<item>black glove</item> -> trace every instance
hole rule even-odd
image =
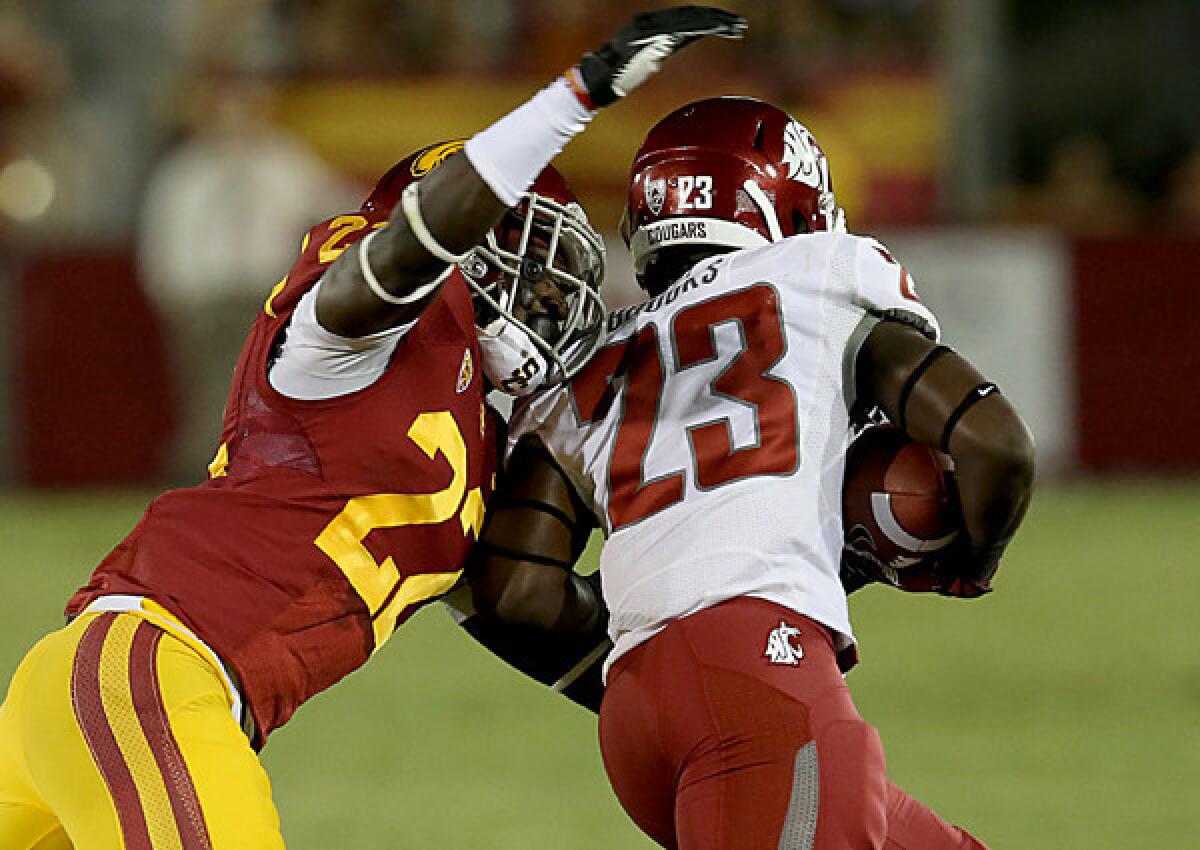
[[[940,579],[937,591],[941,595],[962,598],[975,598],[992,592],[991,582],[1000,565],[1000,560],[1009,540],[1005,540],[996,543],[984,545],[965,542],[958,548],[952,546],[945,559],[939,562]]]
[[[970,543],[964,535],[945,549],[918,565],[897,569],[886,568],[870,557],[848,547],[843,550],[840,577],[847,596],[869,583],[882,583],[910,593],[936,593],[943,596],[959,598],[977,598],[993,591],[991,581],[996,572],[1007,541],[984,546]]]
[[[698,38],[709,35],[734,39],[741,38],[748,25],[743,17],[717,8],[691,5],[639,13],[605,45],[583,57],[578,66],[579,77],[593,108],[603,107],[626,95],[657,71],[662,60]]]
[[[873,567],[867,559],[855,550],[845,547],[842,553],[839,576],[845,593],[848,597],[861,588],[873,583],[888,583],[877,569]]]

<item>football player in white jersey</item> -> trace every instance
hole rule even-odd
[[[482,617],[577,633],[595,630],[605,614],[587,583],[555,566],[577,555],[582,530],[593,516],[606,536],[600,567],[612,641],[600,719],[600,740],[607,773],[624,808],[642,829],[665,848],[831,850],[892,847],[979,848],[983,845],[888,782],[879,736],[858,714],[840,673],[854,663],[854,641],[839,567],[843,546],[841,495],[845,456],[855,411],[876,406],[915,440],[950,453],[955,463],[966,535],[938,566],[939,593],[969,598],[985,593],[1029,500],[1033,470],[1031,437],[1010,402],[962,357],[938,343],[938,322],[917,298],[910,275],[878,241],[846,233],[824,155],[807,129],[778,108],[749,98],[716,98],[682,107],[652,128],[633,163],[624,230],[648,301],[611,314],[598,355],[571,382],[519,401],[510,424],[514,452],[476,569],[475,603]]]

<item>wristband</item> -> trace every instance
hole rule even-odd
[[[598,108],[594,103],[583,79],[582,74],[578,66],[567,69],[563,76],[578,101],[589,111],[594,111]]]
[[[944,427],[941,442],[941,450],[945,453],[949,453],[949,443],[954,430],[962,416],[974,405],[988,396],[998,392],[998,386],[990,381],[978,385],[970,390],[950,415]]]
[[[949,347],[942,345],[937,345],[927,353],[910,374],[903,385],[899,396],[898,405],[899,426],[901,430],[907,432],[907,425],[906,409],[909,398],[917,382],[939,357],[951,351]]]

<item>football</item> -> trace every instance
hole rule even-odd
[[[900,584],[898,573],[918,568],[953,541],[961,528],[961,517],[953,480],[953,465],[949,456],[912,441],[903,431],[893,426],[875,426],[864,431],[851,445],[847,454],[843,491],[843,516],[846,548],[876,566],[892,584]]]

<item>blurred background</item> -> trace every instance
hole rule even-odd
[[[1194,835],[1200,752],[1189,729],[1200,706],[1200,658],[1194,646],[1196,508],[1200,505],[1200,88],[1200,3],[1178,0],[726,0],[752,22],[745,44],[697,44],[637,96],[606,111],[557,161],[609,243],[611,305],[638,299],[616,229],[629,162],[647,127],[672,108],[697,97],[741,93],[775,101],[809,126],[825,151],[852,231],[879,236],[909,268],[952,342],[999,382],[1028,418],[1041,452],[1042,487],[998,593],[974,610],[868,590],[855,605],[868,662],[850,678],[865,714],[883,730],[897,776],[1002,847],[1187,845]],[[153,488],[199,480],[215,446],[227,379],[252,316],[289,266],[307,226],[350,208],[395,160],[433,140],[471,135],[550,79],[652,0],[0,0],[0,587],[1,673],[7,676],[32,640],[55,624],[64,599],[134,521]],[[268,750],[291,847],[316,849],[354,836],[358,846],[645,847],[603,785],[589,717],[514,678],[461,641],[441,615],[420,616],[380,665],[304,711]]]
[[[584,3],[571,0],[175,0],[150,4],[121,0],[0,0],[0,293],[3,303],[0,439],[1,474],[15,484],[63,486],[193,480],[210,458],[227,376],[250,315],[290,264],[306,226],[349,208],[397,158],[433,140],[468,135],[521,101],[647,2]],[[721,93],[756,95],[784,106],[809,126],[828,154],[838,196],[855,231],[880,236],[906,262],[949,334],[1019,400],[1038,437],[1045,469],[1071,472],[1148,471],[1172,474],[1200,468],[1195,351],[1200,300],[1190,271],[1200,237],[1200,6],[1190,0],[962,0],[730,0],[754,21],[746,44],[698,44],[639,96],[606,112],[558,161],[600,229],[610,234],[609,302],[620,305],[637,297],[616,231],[630,156],[653,121],[686,100]]]

